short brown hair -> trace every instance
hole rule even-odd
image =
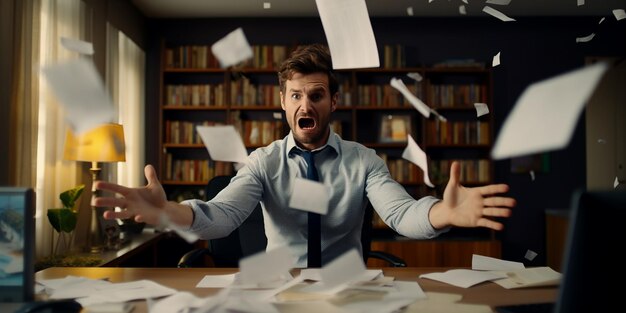
[[[324,73],[328,75],[330,92],[333,97],[338,91],[338,81],[333,71],[330,53],[328,47],[322,44],[299,45],[281,65],[278,74],[280,89],[281,92],[285,93],[286,81],[292,78],[295,73],[307,74],[318,73]]]

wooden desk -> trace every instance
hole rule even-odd
[[[213,275],[234,273],[239,269],[209,268],[68,268],[54,267],[36,273],[35,279],[44,279],[61,278],[69,275],[82,276],[97,279],[106,277],[112,282],[120,282],[147,279],[180,291],[188,291],[200,297],[204,297],[214,294],[218,289],[203,289],[194,287],[205,275]],[[465,289],[426,279],[417,278],[422,273],[436,272],[448,270],[450,268],[382,268],[385,276],[391,276],[404,281],[417,281],[424,291],[454,293],[463,295],[462,303],[484,304],[492,306],[528,303],[550,302],[556,300],[558,287],[533,288],[512,290],[505,289],[496,284],[488,282]],[[146,312],[145,301],[137,301],[137,307],[133,313]]]

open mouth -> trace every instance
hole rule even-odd
[[[306,117],[303,117],[298,120],[298,124],[299,128],[306,130],[309,130],[315,128],[315,123],[316,125],[315,119]]]

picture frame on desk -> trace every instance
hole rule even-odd
[[[382,116],[380,120],[379,143],[396,143],[407,142],[407,135],[412,133],[411,117],[407,114],[387,114]]]

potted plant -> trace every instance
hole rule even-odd
[[[51,225],[58,234],[56,242],[51,255],[40,259],[36,262],[35,267],[36,271],[53,266],[96,266],[102,261],[100,257],[94,256],[66,255],[71,249],[77,223],[77,219],[78,213],[76,208],[76,204],[83,192],[85,186],[82,184],[60,193],[59,197],[63,206],[60,208],[49,208],[46,214]]]

